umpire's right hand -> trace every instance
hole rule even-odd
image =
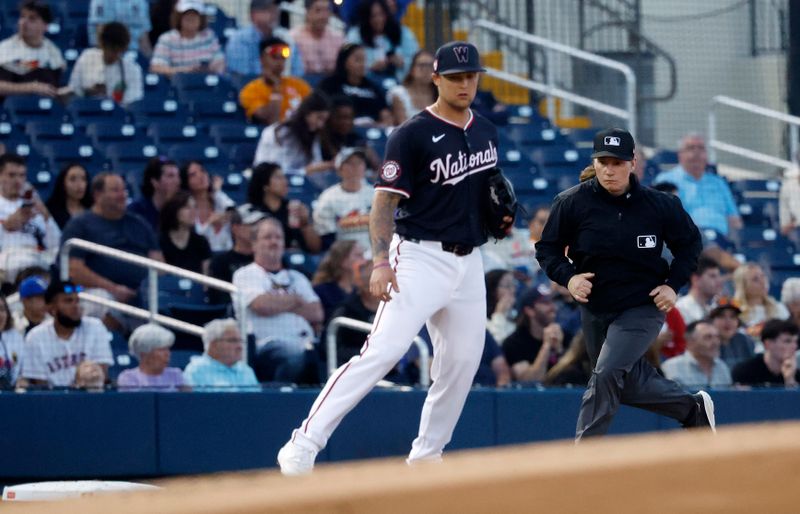
[[[388,302],[392,299],[391,292],[393,290],[399,293],[396,276],[388,261],[384,261],[374,264],[370,279],[370,293],[381,301]]]

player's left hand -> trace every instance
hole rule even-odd
[[[655,304],[662,312],[667,312],[673,308],[677,299],[677,295],[673,289],[665,284],[656,287],[648,294],[652,297]]]

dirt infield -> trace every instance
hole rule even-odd
[[[164,481],[162,492],[88,498],[52,504],[16,505],[10,511],[51,514],[79,512],[89,514],[199,513],[220,514],[290,513],[406,514],[413,513],[629,513],[800,513],[800,422],[724,427],[716,437],[706,432],[673,432],[591,441],[575,447],[570,441],[451,453],[443,463],[408,468],[401,459],[374,460],[340,465],[320,465],[312,476],[293,479],[284,478],[274,471]]]

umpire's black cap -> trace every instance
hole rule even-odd
[[[630,161],[634,159],[634,151],[635,145],[633,137],[628,131],[620,128],[611,128],[597,132],[594,138],[592,158],[605,157],[614,157],[626,161]]]
[[[441,46],[436,52],[433,66],[434,72],[440,75],[444,75],[467,72],[485,72],[486,70],[481,66],[479,53],[476,47],[469,43],[461,41],[454,41]]]

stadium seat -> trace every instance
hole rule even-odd
[[[557,129],[549,127],[542,127],[541,123],[536,123],[532,124],[515,124],[509,125],[506,129],[507,136],[518,144],[527,147],[547,146],[561,143],[565,143],[566,139],[559,133]]]
[[[83,165],[92,176],[108,166],[105,165],[106,160],[94,149],[88,137],[84,136],[80,136],[69,140],[58,140],[50,141],[36,146],[42,156],[49,159],[52,169],[57,170],[67,164],[76,163]]]
[[[30,136],[33,143],[40,144],[45,142],[59,140],[63,141],[72,139],[78,135],[76,132],[75,127],[71,122],[64,121],[64,122],[45,120],[47,121],[33,121],[26,123],[25,128],[26,133]]]
[[[11,120],[14,124],[21,126],[30,121],[61,121],[66,119],[66,112],[60,104],[51,98],[32,95],[20,95],[18,96],[10,96],[5,99],[4,108],[8,113]]]
[[[188,279],[171,275],[164,275],[159,277],[158,282],[158,292],[159,310],[167,309],[169,305],[175,304],[205,305],[205,292],[203,286]]]
[[[111,331],[112,339],[110,343],[112,353],[113,363],[108,370],[108,378],[114,383],[121,372],[138,366],[138,361],[134,355],[129,352],[128,342],[123,335],[115,331]]]
[[[591,149],[593,146],[593,142],[594,134],[599,130],[595,128],[586,128],[582,129],[571,129],[567,135],[567,138],[578,148],[587,148]]]
[[[81,127],[85,127],[92,123],[105,122],[116,122],[120,123],[126,121],[127,114],[120,106],[110,99],[86,98],[75,98],[68,104],[67,108],[75,125]]]
[[[167,146],[180,143],[202,143],[208,145],[214,144],[201,128],[193,124],[163,122],[149,126],[147,132],[148,136],[152,137],[157,145]]]
[[[214,101],[203,100],[190,102],[190,111],[196,122],[209,123],[229,122],[242,121],[245,119],[244,113],[240,108],[236,100]]]
[[[678,156],[676,151],[660,149],[653,156],[649,161],[654,165],[658,167],[660,171],[666,171],[678,165]]]
[[[129,171],[140,173],[150,158],[155,157],[159,155],[159,149],[156,145],[149,142],[134,141],[132,142],[120,142],[107,145],[106,152],[112,163],[115,170],[123,174]]]
[[[30,155],[32,151],[31,142],[25,133],[20,130],[15,130],[10,133],[0,133],[0,143],[3,143],[7,152],[15,153],[23,157],[26,157]],[[2,128],[2,124],[0,124],[0,128]]]
[[[211,165],[222,162],[222,156],[218,147],[211,143],[207,144],[199,143],[183,143],[179,144],[174,144],[169,147],[167,154],[169,158],[179,163],[184,163],[190,160],[196,160],[201,162],[205,165]]]
[[[257,145],[253,142],[249,143],[242,143],[229,146],[227,155],[231,162],[236,165],[242,167],[249,167],[252,163],[254,158]]]
[[[243,123],[223,123],[219,124],[214,124],[209,127],[209,133],[217,145],[221,147],[243,143],[256,143],[260,137],[261,131],[261,127]]]
[[[168,303],[166,311],[168,315],[182,321],[203,327],[207,323],[215,319],[219,319],[229,317],[227,305],[201,305],[189,303]],[[185,351],[184,356],[188,356],[186,363],[188,363],[188,359],[194,354],[202,353],[203,347],[202,340],[196,336],[182,332],[175,331],[176,339],[173,348],[180,354],[174,359],[171,358],[171,362],[175,362],[182,357],[181,353]],[[181,368],[185,367],[185,362],[182,366],[174,365]]]
[[[220,42],[220,44],[224,46],[226,42],[235,30],[236,30],[237,26],[236,18],[230,17],[219,7],[209,3],[206,8],[206,13],[208,20],[209,28],[211,28],[217,36]]]
[[[299,271],[305,275],[310,279],[316,271],[322,257],[319,255],[308,254],[298,249],[286,249],[284,253],[283,263],[287,268]]]
[[[89,124],[86,128],[86,133],[91,139],[94,146],[100,151],[105,152],[109,144],[127,142],[135,142],[148,144],[152,143],[146,137],[143,131],[131,123],[119,122],[97,122]]]
[[[207,100],[213,99],[219,101],[232,100],[236,101],[238,96],[238,92],[233,86],[227,78],[214,74],[192,73],[180,73],[172,77],[172,84],[177,93],[179,99],[183,102],[187,103],[192,101]]]
[[[195,348],[193,349],[182,349],[178,346],[182,344],[180,340],[183,337],[193,337],[197,340],[196,336],[191,336],[187,334],[183,334],[176,331],[176,340],[175,345],[171,348],[169,365],[183,370],[190,361],[192,357],[202,355],[202,343],[200,343],[200,349]]]
[[[176,94],[169,81],[166,77],[153,73],[145,73],[143,80],[144,84],[144,93],[147,98],[165,100],[171,98],[175,98]],[[143,67],[143,71],[146,71],[147,67]]]
[[[136,121],[143,124],[151,124],[155,122],[163,122],[192,123],[188,118],[188,113],[184,107],[175,99],[171,98],[157,98],[151,97],[145,94],[145,98],[132,103],[128,106],[128,110],[132,113]]]

